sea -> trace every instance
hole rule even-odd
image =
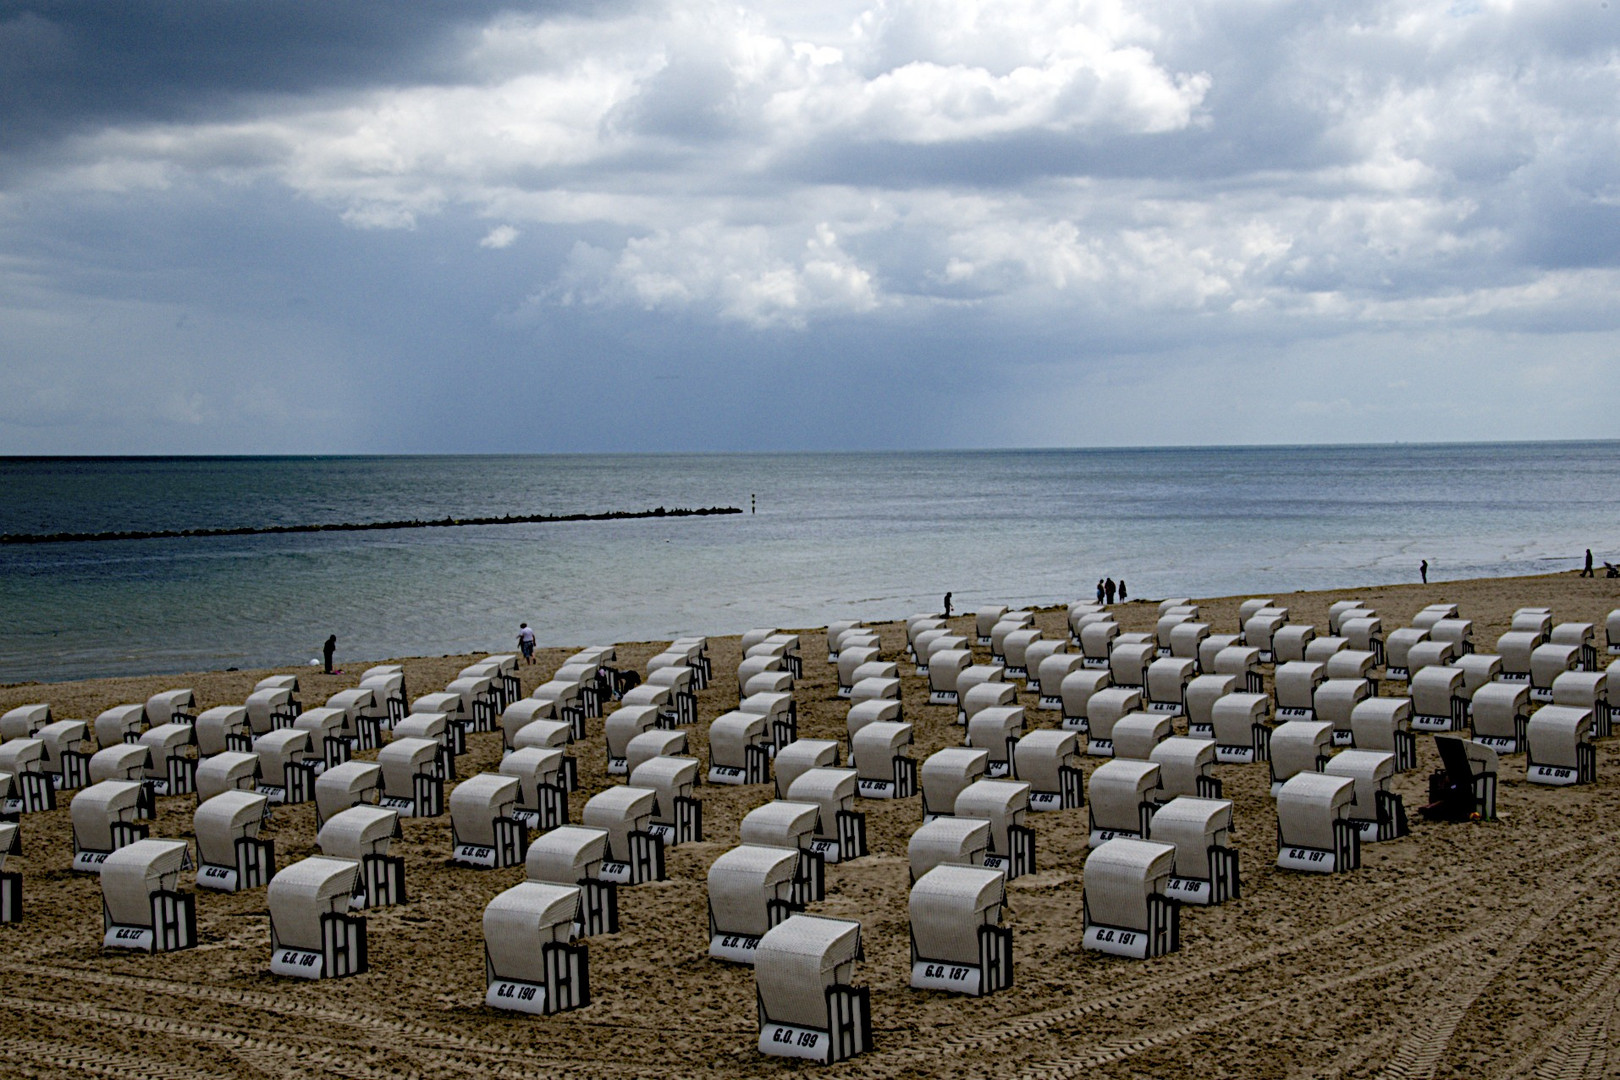
[[[519,622],[531,623],[543,645],[571,646],[735,633],[755,627],[813,628],[841,618],[897,618],[937,609],[948,590],[958,612],[986,604],[1041,605],[1093,597],[1098,578],[1124,579],[1133,598],[1256,594],[1413,581],[1426,558],[1432,580],[1554,572],[1578,567],[1586,549],[1620,562],[1620,442],[700,455],[0,458],[0,534],[196,529],[736,506],[742,515],[338,532],[0,545],[0,683],[307,664],[334,633],[339,666],[392,657],[513,650]]]

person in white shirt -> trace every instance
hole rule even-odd
[[[536,637],[533,630],[523,621],[518,632],[517,639],[520,650],[525,660],[531,664],[535,663],[534,655],[536,643]]]

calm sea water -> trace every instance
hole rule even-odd
[[[570,645],[738,632],[757,625],[808,627],[847,617],[897,617],[935,608],[948,588],[959,611],[985,603],[1054,603],[1091,595],[1100,575],[1126,578],[1133,596],[1218,595],[1415,580],[1418,560],[1429,559],[1432,579],[1544,572],[1575,567],[1588,545],[1602,558],[1620,558],[1620,442],[1498,445],[756,455],[99,459],[0,459],[0,532],[100,531],[632,510],[658,506],[759,505],[757,514],[726,517],[0,547],[0,682],[304,663],[336,632],[340,661],[511,648],[518,621],[530,621],[544,644]]]

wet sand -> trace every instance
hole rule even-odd
[[[448,866],[449,818],[403,821],[409,904],[369,913],[370,973],[308,985],[271,976],[264,892],[198,894],[199,948],[161,956],[103,951],[98,880],[72,873],[68,808],[23,818],[23,852],[6,863],[24,875],[25,921],[0,928],[1,1075],[161,1077],[768,1076],[811,1071],[835,1076],[1620,1077],[1620,929],[1612,913],[1620,876],[1620,739],[1600,742],[1596,786],[1556,789],[1525,784],[1523,756],[1504,757],[1498,823],[1426,824],[1416,813],[1437,760],[1430,737],[1419,736],[1419,767],[1395,779],[1413,823],[1410,838],[1365,847],[1360,871],[1322,877],[1274,870],[1276,823],[1265,764],[1217,768],[1234,805],[1243,897],[1216,909],[1183,909],[1181,951],[1146,963],[1107,957],[1079,948],[1087,811],[1033,814],[1039,872],[1009,883],[1007,924],[1014,930],[1015,986],[981,1000],[909,989],[906,840],[920,822],[920,800],[863,801],[872,855],[827,869],[828,897],[810,911],[861,920],[866,952],[855,978],[873,989],[874,1051],[826,1070],[758,1055],[752,971],[708,960],[705,876],[712,859],[735,844],[740,817],[772,797],[771,787],[703,786],[705,840],[669,852],[667,881],[620,890],[621,933],[590,939],[591,1006],[545,1019],[484,1008],[483,905],[523,876],[521,867],[483,872]],[[1395,629],[1429,602],[1456,601],[1487,652],[1517,606],[1550,605],[1557,620],[1598,623],[1620,603],[1620,582],[1567,575],[1276,595],[1295,621],[1324,628],[1330,602],[1359,597]],[[56,718],[82,718],[170,687],[194,687],[200,708],[241,702],[263,670],[0,687],[0,708],[49,700]],[[843,739],[845,715],[819,629],[802,628],[805,677],[796,687],[801,736]],[[915,725],[917,759],[962,740],[953,708],[927,706],[927,684],[901,662],[906,719]],[[710,639],[715,681],[699,695],[699,725],[688,729],[695,755],[706,760],[706,723],[735,704],[739,638]],[[280,866],[314,852],[314,809],[279,807],[267,828]],[[600,718],[574,748],[582,783],[570,811],[609,784]],[[477,656],[403,659],[412,696],[438,689]],[[306,706],[355,684],[367,661],[331,677],[296,668]],[[191,837],[192,798],[161,798],[152,836]],[[500,735],[472,734],[459,776],[496,768]],[[1218,633],[1235,631],[1238,597],[1199,601]],[[1152,630],[1157,604],[1116,605],[1124,630]],[[566,654],[550,649],[521,673],[527,694]],[[618,666],[641,668],[662,642],[619,645]],[[879,624],[886,659],[903,656],[903,622]],[[1055,727],[1059,718],[1022,694],[1032,727]],[[1062,610],[1038,613],[1048,637],[1063,632]]]

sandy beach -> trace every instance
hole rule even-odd
[[[1086,810],[1033,815],[1039,871],[1009,883],[1007,924],[1014,932],[1015,985],[981,1000],[909,989],[906,841],[921,820],[920,800],[863,801],[872,855],[827,869],[827,898],[811,912],[861,920],[866,951],[855,980],[872,988],[875,1048],[826,1075],[889,1077],[1620,1077],[1620,932],[1611,909],[1620,885],[1620,739],[1599,743],[1597,785],[1558,789],[1525,784],[1523,756],[1504,757],[1497,823],[1427,824],[1417,814],[1437,759],[1430,737],[1418,737],[1419,767],[1395,779],[1413,823],[1410,838],[1365,847],[1360,871],[1321,877],[1274,869],[1276,822],[1265,764],[1220,767],[1242,861],[1242,898],[1217,908],[1183,910],[1181,951],[1147,962],[1110,958],[1079,948]],[[272,976],[264,891],[198,896],[199,948],[158,957],[104,951],[98,880],[69,872],[72,845],[66,797],[57,810],[23,818],[23,851],[5,865],[24,874],[25,921],[0,928],[0,991],[8,1018],[0,1029],[0,1075],[157,1077],[768,1076],[812,1070],[758,1054],[752,970],[707,959],[705,875],[711,861],[736,844],[740,817],[773,797],[770,786],[702,786],[705,840],[669,852],[668,880],[620,891],[621,933],[590,939],[591,1006],[545,1019],[486,1009],[481,915],[487,900],[524,877],[521,867],[483,872],[449,866],[449,817],[403,821],[409,904],[369,913],[370,973],[311,985]],[[1361,598],[1394,630],[1429,602],[1456,602],[1488,652],[1518,606],[1549,605],[1556,620],[1597,623],[1620,604],[1620,581],[1562,575],[1274,595],[1297,622],[1324,628],[1332,601]],[[200,707],[241,703],[264,670],[4,686],[0,709],[46,700],[58,719],[92,719],[103,709],[174,687],[193,687]],[[801,737],[843,739],[847,703],[838,700],[821,628],[789,628],[803,634],[804,677],[795,688]],[[916,759],[962,741],[952,708],[927,705],[927,683],[901,662],[905,719],[915,725]],[[694,755],[706,760],[706,724],[736,703],[739,637],[709,639],[715,679],[699,696],[699,725],[688,729]],[[314,853],[314,808],[279,807],[267,828],[280,866]],[[581,781],[570,812],[609,785],[600,718],[575,747]],[[412,697],[438,689],[477,656],[402,659]],[[353,684],[368,664],[340,656],[344,675],[297,668],[306,708]],[[152,836],[190,838],[194,800],[161,798]],[[460,777],[496,768],[499,733],[470,735]],[[1239,597],[1198,600],[1217,633],[1235,631]],[[1157,603],[1135,602],[1114,607],[1124,630],[1152,630]],[[521,675],[526,695],[568,654],[546,649]],[[663,642],[619,644],[617,666],[641,670]],[[878,624],[886,660],[904,656],[904,622]],[[1031,727],[1055,727],[1059,718],[1023,693]],[[1048,608],[1035,621],[1049,637],[1064,634],[1064,611]]]

